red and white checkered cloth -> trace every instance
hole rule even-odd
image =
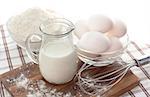
[[[18,46],[16,44],[11,38],[5,26],[1,25],[0,26],[0,74],[1,74],[7,71],[11,70],[31,61],[27,56],[24,50],[22,49]],[[138,85],[138,86],[124,94],[120,97],[150,97],[150,64],[148,64],[142,67],[132,67],[131,69],[134,73],[135,74],[140,78],[140,82]],[[150,55],[150,45],[146,44],[142,44],[138,43],[132,41],[127,51],[123,54],[122,58],[126,61],[127,61],[131,60],[135,58],[139,58],[142,56],[146,55]],[[4,88],[2,84],[0,84],[0,96],[3,97],[11,97],[7,91]]]

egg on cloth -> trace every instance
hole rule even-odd
[[[109,49],[110,45],[110,41],[108,37],[106,37],[103,33],[99,32],[88,32],[84,34],[78,42],[78,48],[79,48],[93,54],[98,54],[103,52]]]
[[[108,31],[112,28],[113,24],[111,19],[106,16],[99,14],[95,15],[92,15],[90,18],[89,16],[88,23],[90,31],[99,31],[104,33]]]
[[[127,32],[127,28],[125,24],[120,20],[116,20],[118,19],[114,20],[113,28],[105,34],[107,34],[107,36],[115,36],[120,38],[120,37],[124,36]]]
[[[111,44],[110,48],[105,52],[113,52],[118,51],[124,48],[123,47],[123,46],[120,40],[118,39],[120,38],[114,37],[110,37]]]
[[[88,25],[86,20],[78,20],[75,24],[75,29],[74,33],[78,38],[82,38],[81,37],[84,33],[89,31]]]

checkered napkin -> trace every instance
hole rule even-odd
[[[27,57],[27,55],[23,49],[22,49],[18,46],[16,44],[11,38],[6,28],[2,25],[0,25],[0,74],[1,74],[7,71],[13,70],[13,69],[32,61]],[[140,78],[140,82],[137,87],[129,91],[120,97],[150,97],[150,64],[147,64],[147,65],[140,67],[136,67],[136,66],[131,68],[131,69],[135,75],[136,75]],[[128,48],[128,50],[123,54],[122,59],[126,61],[133,60],[131,59],[137,58],[141,58],[141,56],[148,55],[150,55],[150,45],[141,43],[142,44],[138,43],[137,45],[137,43],[132,41]],[[0,84],[0,96],[3,97],[11,97],[8,92],[7,92],[2,84]]]

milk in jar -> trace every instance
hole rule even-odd
[[[39,68],[42,76],[43,76],[44,79],[51,83],[58,84],[63,84],[68,82],[71,81],[77,72],[78,66],[78,58],[76,53],[74,44],[73,43],[72,32],[75,28],[72,22],[63,18],[59,18],[55,19],[49,19],[44,22],[40,25],[39,29],[41,32],[41,34],[35,34],[35,33],[28,36],[26,42],[26,48],[28,56],[36,63],[39,64]],[[39,49],[39,53],[33,53],[30,45],[31,39],[34,37],[38,38],[41,42],[40,48]]]
[[[41,49],[39,56],[39,62],[40,70],[43,76],[48,82],[53,83],[60,84],[68,82],[73,79],[73,78],[77,71],[77,59],[78,61],[77,56],[75,50],[70,45],[66,43],[58,43],[60,44],[54,43],[50,44],[50,43],[46,45]]]

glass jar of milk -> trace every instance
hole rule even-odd
[[[71,81],[75,75],[77,71],[78,65],[77,66],[78,58],[75,49],[74,44],[73,46],[72,33],[71,33],[74,29],[74,25],[69,21],[65,19],[50,19],[41,24],[39,28],[42,34],[35,34],[29,35],[26,41],[26,49],[29,56],[33,61],[39,64],[40,71],[42,75],[48,82],[58,84],[62,84]],[[32,52],[31,48],[30,43],[33,37],[36,37],[42,41],[39,52],[39,55],[36,54]]]

